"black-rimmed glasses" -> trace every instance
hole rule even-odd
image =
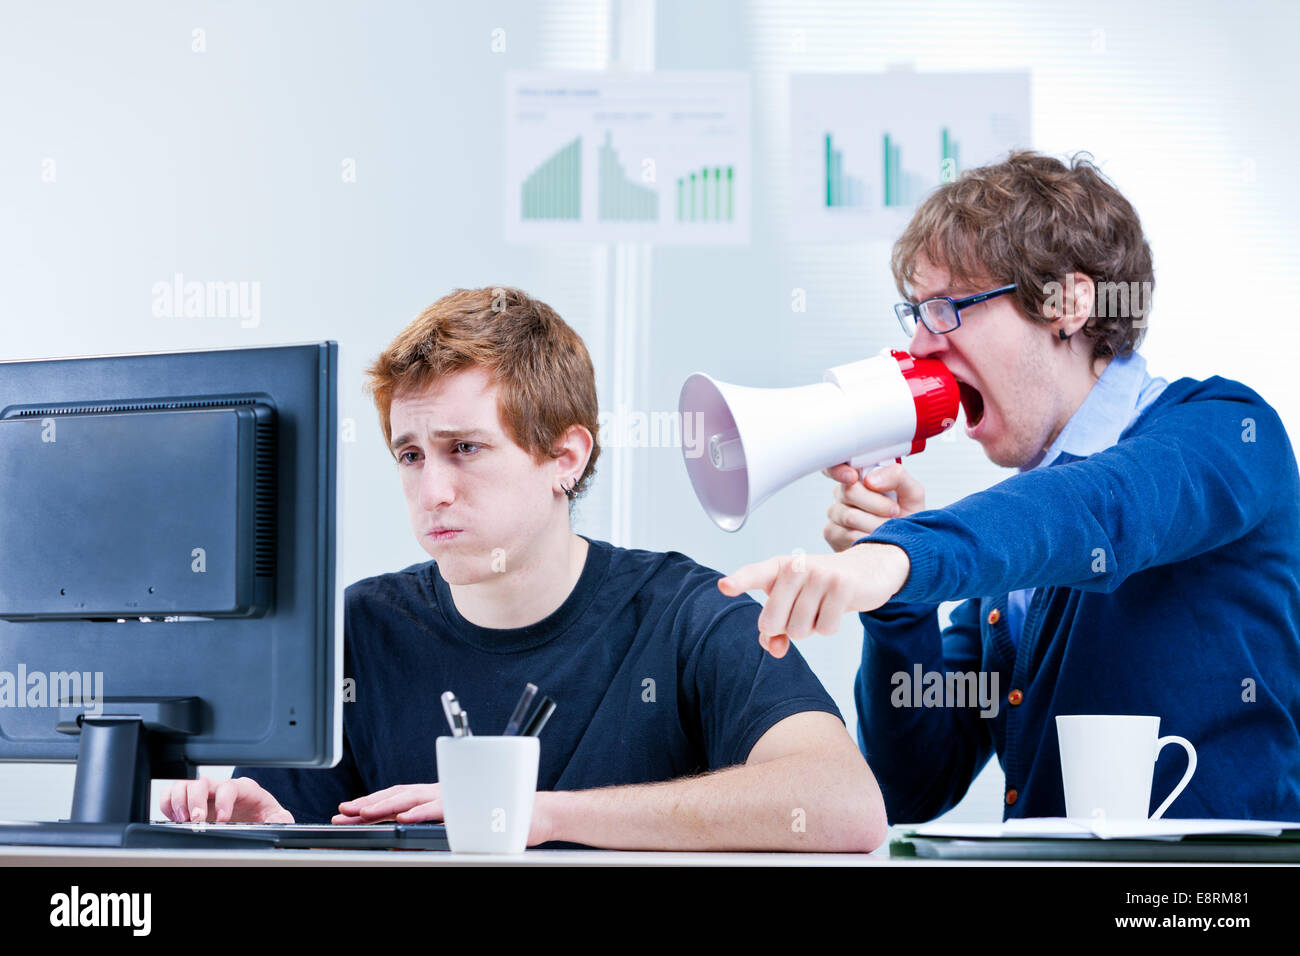
[[[961,325],[960,310],[1015,290],[1017,284],[1010,284],[992,290],[957,299],[946,296],[931,297],[918,303],[901,302],[895,305],[895,313],[905,334],[910,338],[914,335],[918,320],[933,334],[947,334]]]

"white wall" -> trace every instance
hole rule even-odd
[[[338,339],[341,346],[341,415],[356,420],[356,442],[343,447],[345,582],[421,560],[372,409],[361,392],[361,369],[418,310],[454,287],[513,283],[548,301],[589,341],[604,398],[608,396],[610,250],[585,245],[509,246],[502,239],[503,74],[510,69],[606,67],[619,8],[603,2],[243,2],[7,5],[0,13],[0,354],[7,359]],[[1288,366],[1298,344],[1290,282],[1300,271],[1300,202],[1288,164],[1300,143],[1293,116],[1298,67],[1289,45],[1300,20],[1292,3],[1093,2],[903,3],[659,2],[654,11],[657,68],[742,69],[753,73],[755,201],[752,245],[728,249],[657,248],[650,253],[646,411],[672,411],[684,376],[702,368],[726,380],[777,386],[814,382],[828,365],[902,343],[892,320],[887,243],[800,244],[789,241],[787,75],[800,70],[872,70],[907,62],[919,70],[1031,69],[1034,145],[1053,154],[1087,148],[1139,209],[1154,249],[1158,282],[1146,353],[1153,372],[1168,377],[1222,375],[1247,382],[1276,406],[1294,434],[1300,427],[1300,380]],[[694,500],[675,449],[639,449],[625,545],[682,551],[721,571],[795,547],[819,552],[829,483],[814,475],[772,500],[734,537],[715,530]],[[260,282],[261,323],[153,318],[151,286],[180,272],[192,279]],[[0,765],[0,818],[58,818],[70,805],[71,767]],[[966,439],[938,444],[909,464],[937,507],[1002,477]],[[811,640],[801,647],[850,720],[861,632],[851,617],[836,637]],[[583,533],[611,538],[610,491],[599,478],[577,521]],[[956,814],[999,819],[1001,782],[994,766]],[[808,290],[808,313],[790,313],[790,290]],[[491,30],[506,28],[507,52],[490,52]],[[356,160],[357,183],[341,182],[341,163]],[[206,53],[192,52],[193,29],[205,30]],[[56,181],[41,181],[51,159]]]

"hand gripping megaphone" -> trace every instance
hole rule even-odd
[[[845,462],[858,469],[924,450],[926,440],[953,425],[959,404],[959,388],[950,371],[937,359],[916,359],[904,351],[890,350],[886,354],[828,369],[822,383],[790,388],[765,389],[718,382],[702,372],[691,375],[683,385],[679,402],[684,436],[690,422],[699,441],[683,444],[685,462],[695,493],[711,519],[724,531],[738,531],[752,511],[773,493],[805,475]]]

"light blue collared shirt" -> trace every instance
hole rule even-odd
[[[1031,469],[1050,465],[1061,452],[1084,458],[1113,446],[1128,427],[1159,395],[1168,383],[1164,378],[1152,378],[1146,371],[1145,359],[1135,351],[1126,358],[1112,358],[1098,380],[1052,444],[1033,462],[1019,469],[1022,473]],[[1035,589],[1028,588],[1010,592],[1007,601],[1008,629],[1012,640],[1017,646],[1027,609]]]

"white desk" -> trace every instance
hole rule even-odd
[[[273,867],[340,866],[422,867],[433,866],[508,866],[531,865],[570,867],[609,866],[623,867],[736,866],[786,867],[827,866],[1027,866],[1150,866],[1146,864],[990,861],[938,861],[890,858],[887,854],[856,854],[638,852],[571,850],[531,850],[520,856],[464,854],[433,851],[296,850],[209,851],[205,850],[144,850],[0,847],[0,866],[118,867],[123,866],[269,866]]]
[[[888,841],[872,854],[688,852],[642,852],[591,850],[530,850],[520,856],[464,854],[435,851],[295,850],[190,850],[35,847],[0,846],[0,866],[108,867],[119,866],[169,867],[260,866],[275,867],[354,866],[372,867],[505,866],[533,865],[563,867],[609,866],[614,867],[747,866],[770,867],[972,867],[1004,866],[1067,867],[1234,866],[1259,867],[1271,864],[1130,863],[1095,861],[947,861],[888,857]]]

